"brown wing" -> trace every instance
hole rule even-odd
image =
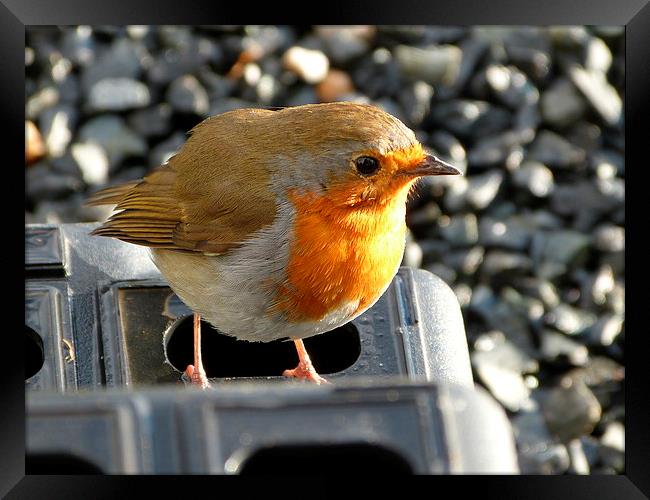
[[[91,234],[117,238],[134,244],[180,251],[222,253],[237,246],[255,231],[272,223],[276,212],[274,194],[267,188],[269,174],[258,161],[236,162],[241,152],[215,142],[215,121],[208,120],[197,127],[186,145],[164,166],[148,175],[142,180],[104,189],[95,194],[86,203],[90,205],[116,204],[116,212]],[[223,152],[216,158],[216,151]]]

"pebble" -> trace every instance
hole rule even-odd
[[[104,52],[91,64],[84,66],[81,75],[81,83],[85,92],[89,92],[96,83],[106,78],[119,78],[136,79],[139,77],[141,70],[140,60],[136,44],[132,41],[126,38],[116,38],[109,48]]]
[[[562,333],[569,335],[580,335],[586,332],[596,322],[596,318],[595,314],[575,308],[565,303],[561,303],[550,311],[546,316],[546,323]]]
[[[483,261],[485,251],[483,247],[479,246],[474,246],[470,248],[454,250],[446,254],[443,261],[446,265],[452,268],[457,272],[467,276],[471,276],[476,273]]]
[[[528,407],[531,391],[526,385],[523,378],[519,373],[492,363],[477,362],[473,360],[475,364],[475,370],[480,380],[488,389],[493,396],[508,410],[515,412]]]
[[[521,164],[520,168],[514,170],[512,174],[512,181],[516,186],[521,188],[532,195],[537,198],[543,198],[549,196],[552,192],[554,188],[554,177],[552,171],[540,162],[526,160]]]
[[[57,89],[52,86],[45,86],[27,98],[26,105],[26,117],[30,120],[36,120],[43,111],[58,104],[60,95]]]
[[[587,110],[588,106],[581,94],[571,82],[565,78],[555,80],[551,86],[546,90],[542,94],[540,102],[541,115],[546,123],[553,127],[563,128],[574,123],[582,118]]]
[[[541,335],[540,350],[545,360],[551,362],[562,362],[566,361],[575,366],[581,366],[586,364],[589,359],[589,353],[587,347],[561,334],[551,330],[544,330]]]
[[[339,66],[344,66],[352,61],[368,52],[370,45],[369,40],[374,36],[375,28],[371,26],[338,27],[334,26],[319,26],[315,28],[315,34],[322,40],[326,56],[335,64]]]
[[[621,315],[611,314],[603,316],[590,327],[587,334],[589,343],[597,345],[608,346],[612,345],[623,330],[624,319]]]
[[[283,65],[289,70],[295,73],[308,84],[315,84],[324,80],[328,73],[330,65],[327,56],[319,50],[312,50],[299,46],[295,46],[286,51],[283,57]]]
[[[535,104],[539,99],[539,91],[529,81],[525,74],[513,66],[506,66],[498,64],[491,64],[485,70],[485,79],[491,91],[499,102],[512,109],[516,109],[527,104]]]
[[[481,217],[479,225],[479,242],[486,247],[495,247],[521,251],[526,250],[532,237],[534,228],[527,224],[523,218],[514,216],[504,220],[499,220],[488,216]]]
[[[139,81],[131,78],[104,78],[94,83],[89,90],[87,100],[87,105],[90,112],[122,111],[137,108],[145,107],[149,104],[151,99],[149,89],[146,85]]]
[[[206,118],[210,105],[208,95],[205,89],[197,79],[192,75],[184,75],[174,80],[170,85],[166,93],[166,98],[174,110],[181,113],[192,113]]]
[[[39,130],[35,124],[29,120],[25,120],[25,156],[27,164],[31,164],[42,158],[46,153],[45,143]]]
[[[598,227],[594,230],[594,248],[604,252],[621,252],[625,250],[625,228],[611,224],[605,224]]]
[[[590,473],[590,469],[589,462],[582,443],[580,439],[574,439],[569,442],[567,447],[570,458],[571,464],[569,472],[580,475],[586,475]]]
[[[560,135],[548,130],[541,130],[537,135],[532,145],[528,154],[528,159],[534,160],[552,168],[561,168],[565,169],[577,167],[586,160],[586,154],[584,150],[570,143]]]
[[[480,138],[496,134],[506,129],[512,121],[512,116],[510,112],[500,106],[485,101],[462,99],[437,102],[432,108],[430,118],[435,125],[446,129],[460,137],[474,141]]]
[[[496,198],[504,179],[503,171],[494,169],[482,174],[470,176],[469,180],[468,191],[466,197],[469,205],[478,210],[486,209]]]
[[[79,130],[78,137],[80,142],[94,142],[100,145],[105,150],[109,160],[109,165],[112,170],[118,167],[125,158],[132,157],[140,157],[144,156],[147,150],[147,145],[145,141],[133,131],[129,128],[121,117],[114,115],[100,115],[85,122]]]
[[[127,121],[130,128],[140,135],[148,138],[168,135],[171,131],[172,108],[168,103],[163,103],[142,109],[136,110],[129,114]]]
[[[521,411],[512,418],[513,428],[516,437],[520,468],[531,474],[561,474],[567,471],[571,465],[569,453],[563,444],[553,442],[552,437],[546,425],[545,419],[539,410],[534,409],[529,411]]]
[[[451,217],[444,216],[438,219],[438,226],[441,236],[453,246],[457,247],[470,246],[478,242],[478,230],[477,219],[475,215],[471,214],[455,215]]]
[[[545,419],[550,432],[563,442],[566,443],[572,440],[591,433],[601,416],[602,409],[600,404],[590,389],[584,384],[574,381],[569,381],[565,378],[563,384],[549,389],[541,389],[536,393]]]
[[[346,72],[332,68],[328,72],[326,77],[317,85],[315,90],[320,102],[332,102],[337,101],[341,96],[354,92],[354,85],[351,78]]]
[[[52,158],[57,158],[64,155],[73,135],[78,119],[78,113],[75,107],[65,104],[57,105],[44,111],[41,115],[39,121],[41,131],[42,129],[49,156]]]
[[[532,238],[530,254],[536,265],[538,277],[547,278],[556,278],[565,273],[570,269],[578,266],[585,262],[589,255],[591,240],[590,236],[574,231],[564,230],[549,232],[536,232]]]
[[[96,143],[92,142],[76,143],[71,146],[71,154],[82,173],[83,178],[86,184],[99,186],[104,185],[109,181],[109,159],[104,149]]]
[[[611,126],[616,125],[622,119],[623,103],[621,98],[615,88],[607,82],[606,76],[602,73],[598,71],[590,71],[578,65],[574,65],[569,70],[569,76],[571,80],[582,93],[595,111],[597,112],[605,123]]]
[[[26,172],[26,189],[25,193],[28,200],[60,200],[74,193],[83,189],[83,184],[76,176],[63,174],[53,171],[47,163],[41,162],[30,166]]]
[[[460,48],[454,45],[433,45],[424,48],[406,45],[397,45],[394,50],[394,57],[401,71],[407,76],[414,80],[422,80],[432,85],[453,85],[459,74],[462,57],[462,52]]]

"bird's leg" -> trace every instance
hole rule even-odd
[[[300,378],[314,382],[319,385],[322,384],[329,384],[329,382],[317,373],[313,365],[301,339],[293,339],[297,350],[299,361],[298,365],[295,369],[285,370],[282,376]]]
[[[184,373],[190,378],[192,384],[200,386],[203,389],[210,387],[202,362],[201,353],[201,336],[200,315],[194,313],[194,365],[188,365]]]

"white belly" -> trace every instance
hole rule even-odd
[[[291,236],[290,225],[293,212],[289,205],[281,208],[274,224],[257,232],[242,247],[228,251],[226,254],[213,256],[176,252],[160,249],[151,249],[152,259],[174,291],[186,305],[223,333],[245,340],[266,342],[282,338],[304,338],[334,329],[346,323],[360,312],[354,314],[359,302],[347,304],[317,321],[296,323],[288,322],[282,312],[268,312],[274,300],[277,287],[286,281],[286,269],[288,261]]]

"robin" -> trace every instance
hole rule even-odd
[[[420,176],[460,174],[457,169],[425,151],[411,130],[395,117],[371,105],[346,102],[294,106],[276,111],[260,109],[239,109],[206,119],[191,130],[187,141],[167,163],[138,181],[104,189],[90,198],[89,205],[116,204],[115,213],[92,233],[150,247],[153,260],[176,294],[194,311],[194,363],[185,369],[192,382],[204,388],[209,385],[202,365],[200,347],[200,318],[205,319],[219,331],[243,340],[265,342],[288,337],[295,342],[299,359],[298,366],[282,375],[310,380],[319,384],[327,381],[315,371],[301,339],[336,329],[370,308],[386,290],[402,261],[406,231],[405,216],[407,196]]]

